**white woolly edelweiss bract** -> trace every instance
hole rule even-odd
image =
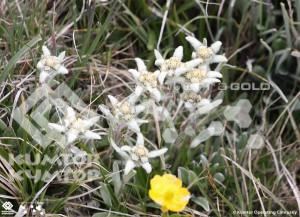
[[[16,214],[15,213],[15,217],[22,217],[26,215],[26,217],[28,213],[32,213],[33,214],[29,216],[37,216],[41,217],[42,216],[46,216],[46,214],[45,210],[42,206],[42,205],[39,204],[35,206],[32,203],[29,207],[25,205],[20,205],[18,210]]]
[[[210,100],[202,97],[201,95],[192,91],[184,91],[181,95],[181,103],[184,103],[184,107],[189,110],[192,111],[196,110],[198,108],[209,104],[210,102]]]
[[[221,47],[222,43],[221,41],[217,41],[213,43],[209,48],[207,45],[207,40],[203,38],[203,42],[201,42],[197,39],[196,38],[191,36],[187,36],[186,39],[192,46],[193,47],[195,51],[192,54],[192,58],[197,59],[197,58],[201,60],[203,64],[205,64],[208,68],[210,63],[218,63],[227,62],[227,58],[223,55],[219,55],[217,54],[219,51]]]
[[[46,82],[47,82],[47,80],[54,78],[56,75],[61,74],[68,74],[68,70],[67,69],[63,64],[63,63],[65,56],[65,52],[61,52],[58,56],[52,56],[50,50],[45,46],[42,47],[43,54],[41,57],[40,61],[37,63],[37,67],[40,71],[39,82],[42,84]]]
[[[221,101],[223,100],[219,99],[212,101],[210,99],[203,97],[199,94],[193,91],[184,91],[181,95],[181,101],[180,103],[184,104],[184,107],[191,112],[196,112],[193,114],[204,114],[209,112],[218,106],[223,102]]]
[[[159,150],[149,151],[144,145],[144,139],[142,134],[137,134],[137,138],[136,145],[134,146],[129,146],[125,145],[120,147],[117,146],[113,140],[111,140],[111,144],[116,151],[126,162],[124,172],[125,176],[126,175],[135,168],[137,167],[141,167],[148,173],[152,172],[152,167],[150,163],[149,164],[149,159],[161,156],[162,155],[167,152],[168,148],[157,149]]]
[[[135,92],[138,96],[145,92],[148,92],[152,98],[153,97],[156,101],[160,101],[162,97],[160,90],[158,88],[158,76],[160,72],[158,70],[154,72],[149,72],[147,69],[145,64],[143,60],[139,58],[135,58],[135,59],[137,66],[137,70],[135,69],[130,69],[128,70],[133,76],[136,81],[137,86],[136,87]]]
[[[132,97],[125,98],[124,100],[120,101],[112,95],[108,95],[108,97],[110,101],[112,106],[112,110],[108,109],[105,105],[100,105],[99,107],[100,109],[109,121],[114,125],[125,125],[131,130],[135,132],[140,132],[140,127],[138,126],[142,123],[146,123],[147,121],[138,118],[138,115],[145,110],[145,106],[140,104],[141,105],[135,105],[134,95],[132,95]]]
[[[163,84],[166,77],[171,77],[179,75],[195,67],[201,63],[201,60],[197,59],[189,61],[184,63],[182,62],[183,54],[183,48],[184,47],[180,46],[175,49],[173,56],[168,59],[165,59],[158,50],[154,50],[154,53],[156,58],[155,65],[159,67],[160,68],[160,72],[158,76],[158,81],[159,79],[160,84]]]
[[[65,134],[67,142],[67,144],[73,143],[76,139],[80,138],[87,139],[101,139],[101,136],[89,130],[99,119],[99,117],[97,116],[87,119],[82,119],[75,111],[72,107],[67,107],[66,111],[63,118],[63,123],[61,124],[50,123],[48,124],[49,128]]]
[[[202,87],[206,87],[205,88],[211,84],[220,82],[220,78],[222,78],[223,77],[221,73],[217,71],[208,71],[206,66],[204,65],[202,65],[198,67],[184,73],[185,80],[184,84],[185,86],[184,88],[195,92],[199,92]]]
[[[38,205],[34,208],[32,208],[32,212],[33,216],[45,216],[45,209],[42,209],[44,208],[40,205]]]

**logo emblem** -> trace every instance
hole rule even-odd
[[[11,202],[7,201],[3,203],[2,207],[6,210],[7,210],[7,211],[12,209],[13,208],[13,204]]]

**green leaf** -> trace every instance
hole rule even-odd
[[[210,210],[209,205],[209,203],[207,199],[203,197],[194,197],[196,198],[192,198],[192,201],[196,203],[197,205],[201,206],[204,210],[208,212]]]
[[[2,83],[7,77],[10,72],[15,66],[18,61],[35,45],[41,40],[41,37],[39,36],[37,36],[35,37],[21,48],[9,61],[4,70],[0,75],[0,83]]]
[[[120,175],[120,170],[117,162],[114,162],[113,165],[113,169],[112,180],[114,188],[114,191],[116,195],[118,195],[121,189],[122,185],[122,183]]]
[[[6,128],[2,131],[4,131],[2,135],[4,137],[17,137],[17,136],[13,128],[9,127]],[[14,146],[16,146],[20,143],[19,142],[18,140],[7,139],[4,139],[3,141],[6,145],[7,144]]]
[[[184,217],[184,215],[177,214],[174,214],[170,215],[170,217]]]
[[[154,46],[156,42],[156,37],[155,32],[150,30],[148,34],[149,34],[148,36],[147,49],[151,51],[154,49]]]
[[[221,173],[219,172],[214,175],[214,179],[215,179],[220,182],[222,183],[225,179],[224,175]]]
[[[201,154],[200,156],[201,160],[201,162],[204,168],[209,166],[208,160],[205,155]]]
[[[0,119],[0,130],[5,130],[7,127],[3,120]]]
[[[102,212],[100,213],[96,213],[91,217],[120,217],[120,215],[111,214],[110,212]]]
[[[179,167],[178,170],[178,177],[182,180],[185,185],[189,185],[193,183],[195,184],[195,180],[199,178],[198,177],[195,172],[194,172],[191,170],[189,170],[183,167]]]
[[[112,206],[112,203],[110,193],[108,188],[106,184],[105,183],[101,183],[101,188],[100,190],[101,196],[105,204],[110,207]]]
[[[286,11],[284,3],[281,2],[280,4],[282,12],[284,22],[286,37],[288,46],[291,48],[292,46],[292,39],[290,29],[290,20],[287,10]]]
[[[189,173],[187,169],[183,167],[179,167],[178,170],[178,176],[182,181],[184,184],[189,184],[188,175]]]

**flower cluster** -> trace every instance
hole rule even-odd
[[[18,210],[15,216],[16,217],[22,217],[26,215],[26,217],[29,213],[31,215],[29,216],[40,217],[46,216],[45,210],[40,203],[36,205],[32,204],[30,206],[22,205],[20,205]]]
[[[153,169],[152,159],[160,157],[161,165],[165,165],[165,156],[167,159],[168,143],[176,143],[177,133],[176,126],[181,126],[181,131],[186,132],[189,126],[196,125],[198,117],[209,112],[222,103],[221,99],[212,100],[210,86],[220,81],[222,75],[217,69],[211,70],[211,64],[219,64],[227,61],[226,56],[217,54],[222,46],[220,41],[215,42],[209,47],[205,38],[202,42],[189,35],[186,39],[194,49],[190,61],[183,61],[183,46],[177,47],[172,56],[168,58],[158,51],[154,50],[156,70],[152,71],[148,69],[144,61],[139,58],[135,58],[137,69],[129,69],[135,85],[133,92],[121,98],[111,95],[107,95],[109,103],[99,105],[99,109],[109,126],[105,135],[114,151],[120,156],[123,161],[125,177],[134,172],[135,168],[140,167],[144,169],[147,174],[151,173]],[[85,117],[82,113],[78,113],[74,108],[67,106],[64,110],[62,120],[58,123],[49,123],[49,128],[65,136],[66,143],[73,151],[75,141],[79,139],[87,139],[98,140],[102,137],[91,128],[97,124],[100,116],[90,117]],[[182,211],[188,203],[190,195],[187,189],[182,187],[181,181],[172,175],[167,174],[162,176],[155,176],[151,181],[150,197],[161,206],[162,211]],[[68,70],[64,66],[65,51],[58,56],[52,56],[47,47],[43,46],[43,54],[37,66],[40,71],[40,83],[45,84],[59,74],[67,74]],[[204,140],[202,135],[205,131],[201,131],[202,134],[190,139],[193,148]],[[210,135],[220,135],[214,132]]]
[[[164,106],[170,101],[170,96],[173,96],[172,101],[177,109],[184,105],[184,107],[193,117],[207,113],[220,104],[222,100],[211,101],[209,91],[210,84],[219,82],[222,77],[221,73],[210,68],[211,63],[221,63],[227,61],[226,56],[217,54],[222,44],[219,40],[208,47],[206,39],[202,43],[195,38],[190,36],[185,37],[195,50],[192,55],[192,59],[183,63],[183,46],[177,47],[170,58],[164,58],[162,54],[157,50],[153,51],[156,57],[155,64],[159,69],[153,71],[148,70],[144,61],[139,58],[135,58],[137,69],[129,69],[136,85],[133,93],[121,100],[109,94],[108,98],[111,104],[110,108],[105,105],[98,106],[109,122],[112,134],[111,137],[111,143],[114,149],[126,160],[125,169],[125,174],[137,166],[143,167],[147,173],[151,172],[151,167],[147,160],[153,156],[144,145],[144,136],[140,128],[142,124],[147,123],[150,125],[153,121],[153,116],[156,121],[164,121],[174,126],[171,122],[171,115],[175,109]],[[126,128],[136,134],[137,141],[135,145],[130,146],[126,145],[120,147],[115,143],[115,139],[120,140],[121,130]],[[166,147],[157,151],[161,155],[167,151]],[[149,118],[150,113],[155,114]]]

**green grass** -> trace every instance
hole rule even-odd
[[[96,110],[98,105],[105,102],[107,94],[127,96],[133,86],[127,69],[136,67],[133,58],[138,57],[146,60],[147,65],[153,69],[154,58],[153,51],[157,46],[162,23],[162,18],[166,8],[165,1],[143,0],[111,1],[107,4],[91,1],[68,0],[56,1],[15,1],[3,0],[0,4],[0,160],[0,202],[10,201],[17,207],[22,202],[42,201],[49,216],[129,216],[136,214],[143,216],[160,216],[160,209],[148,198],[149,181],[154,175],[169,171],[180,176],[193,195],[186,210],[180,216],[248,216],[246,215],[235,215],[233,211],[292,210],[300,212],[296,199],[299,190],[291,185],[292,181],[299,186],[299,161],[300,123],[299,106],[300,58],[295,56],[300,50],[300,5],[298,0],[276,1],[248,0],[204,1],[200,0],[190,1],[173,0],[170,6],[161,41],[159,46],[161,53],[171,55],[175,47],[182,44],[184,48],[184,59],[189,60],[192,49],[185,40],[186,33],[191,32],[198,38],[206,37],[210,43],[216,40],[221,40],[229,62],[222,70],[224,76],[223,81],[228,84],[235,82],[252,82],[258,85],[262,82],[268,82],[272,85],[269,91],[247,91],[225,90],[223,107],[203,121],[207,123],[216,118],[225,123],[226,131],[221,137],[214,137],[193,150],[189,146],[190,140],[184,137],[173,146],[169,146],[169,153],[166,158],[166,170],[161,168],[158,159],[153,162],[154,171],[148,176],[143,169],[138,169],[135,177],[129,181],[122,179],[120,168],[113,160],[118,158],[106,139],[90,144],[80,143],[76,146],[90,153],[96,153],[99,157],[92,166],[100,173],[96,177],[82,181],[72,181],[52,180],[48,182],[36,181],[20,171],[30,171],[34,174],[39,170],[52,173],[61,169],[51,163],[31,166],[15,163],[11,167],[8,162],[8,154],[37,154],[53,156],[62,152],[52,146],[44,149],[36,144],[17,123],[11,121],[11,114],[14,108],[27,98],[38,84],[38,75],[36,65],[41,54],[41,47],[45,42],[54,53],[66,50],[68,58],[67,65],[70,72],[64,79],[61,75],[58,79],[67,83],[87,103],[93,101],[92,108]],[[240,98],[247,98],[252,104],[251,116],[253,121],[249,129],[243,130],[232,122],[227,122],[222,115],[222,109]],[[257,131],[264,135],[265,147],[259,150],[250,150],[245,147],[249,135]],[[253,59],[251,72],[246,66],[249,59]],[[144,133],[148,133],[155,139],[152,129],[143,129]],[[198,123],[196,131],[200,130],[204,123]],[[22,179],[11,174],[20,172]],[[204,209],[206,201],[209,205],[209,211]],[[216,181],[219,176],[224,176],[224,180]],[[234,140],[232,132],[238,132]],[[73,172],[81,167],[73,166]]]

